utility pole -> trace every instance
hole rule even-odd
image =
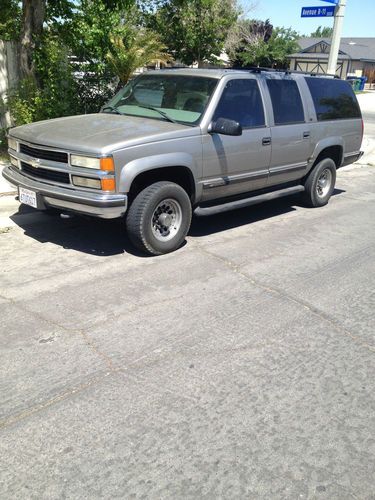
[[[327,73],[335,75],[336,73],[337,63],[342,30],[345,10],[346,4],[346,0],[339,0],[335,9],[334,20],[333,32],[327,70]],[[324,0],[329,1],[331,0]]]

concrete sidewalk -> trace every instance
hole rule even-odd
[[[364,122],[364,135],[361,148],[365,153],[359,163],[362,165],[366,165],[375,166],[375,91],[370,91],[356,96],[360,105]]]
[[[0,160],[0,196],[8,195],[12,195],[17,193],[17,189],[7,181],[4,178],[1,174],[4,167],[8,165],[8,163],[2,160]]]

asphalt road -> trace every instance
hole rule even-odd
[[[65,220],[20,208],[11,196],[0,197],[0,212],[9,225],[0,230],[0,499],[87,499],[106,498],[189,499],[374,499],[375,469],[375,247],[375,167],[364,166],[339,170],[336,191],[327,208],[304,209],[295,196],[222,214],[196,217],[185,246],[176,253],[156,258],[144,258],[132,252],[119,222]]]

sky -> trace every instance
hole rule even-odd
[[[271,23],[275,26],[291,27],[303,35],[310,35],[319,25],[333,27],[333,18],[310,18],[302,19],[300,16],[302,7],[321,6],[328,6],[333,4],[319,0],[242,0],[242,6],[248,18],[255,18],[264,20],[269,18]],[[347,0],[342,37],[375,37],[375,0]]]

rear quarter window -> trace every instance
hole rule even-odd
[[[343,80],[311,77],[306,77],[305,79],[310,91],[313,100],[318,121],[360,118],[361,114],[359,106],[354,93],[349,83]]]

